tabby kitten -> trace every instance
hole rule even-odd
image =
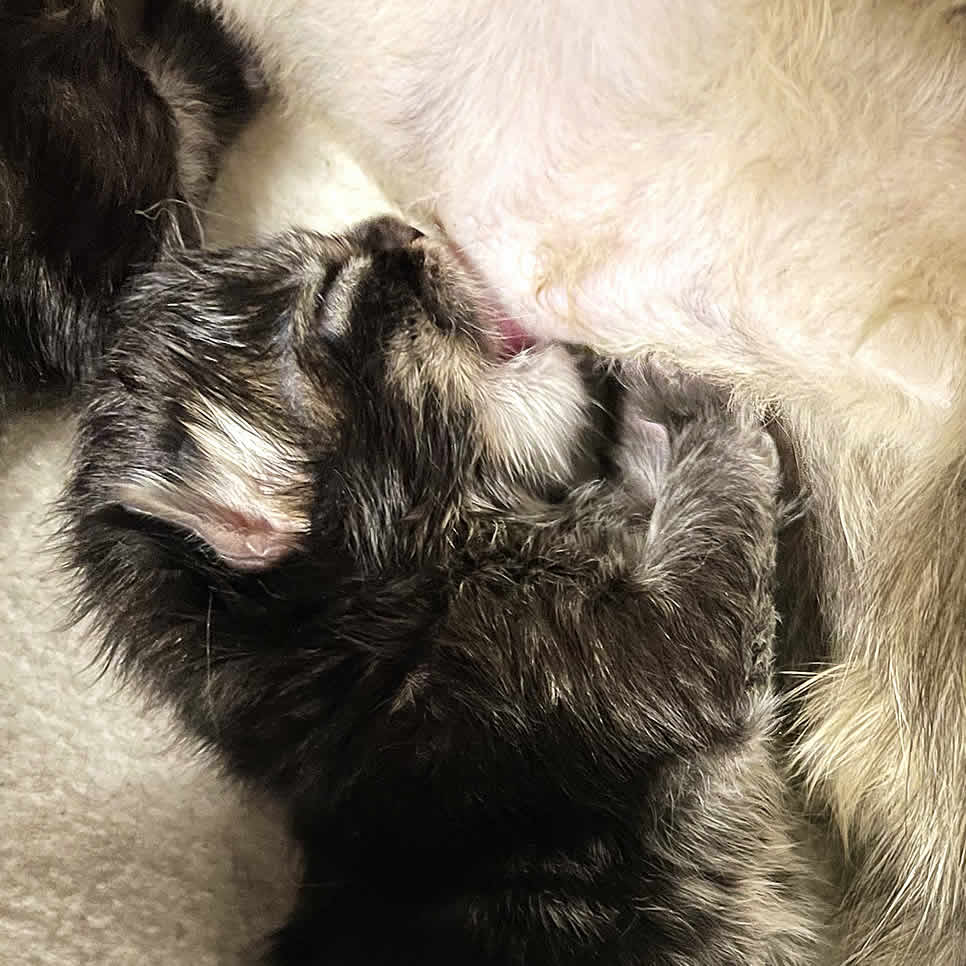
[[[487,313],[445,248],[396,222],[380,219],[339,238],[294,232],[267,247],[179,255],[138,278],[118,307],[119,339],[95,388],[66,500],[69,558],[78,578],[79,612],[90,616],[108,656],[128,677],[175,706],[187,729],[234,775],[281,801],[305,856],[305,882],[291,920],[272,941],[270,960],[278,966],[585,964],[708,966],[818,963],[807,877],[796,857],[768,744],[774,709],[770,679],[778,464],[771,441],[748,412],[731,413],[705,389],[656,366],[613,369],[556,344],[520,346],[511,327]]]

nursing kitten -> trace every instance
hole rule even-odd
[[[378,219],[341,238],[294,232],[266,248],[179,254],[139,278],[117,308],[120,336],[92,393],[65,502],[69,559],[78,577],[79,613],[88,615],[109,659],[130,679],[175,706],[187,728],[230,773],[281,800],[305,855],[305,880],[292,919],[273,940],[270,958],[277,966],[365,964],[633,964],[695,966],[804,964],[817,956],[809,881],[793,850],[782,785],[769,756],[777,466],[773,443],[747,412],[730,413],[707,391],[660,367],[626,367],[605,378],[598,363],[552,343],[521,349],[514,331],[478,309],[478,295],[442,247],[395,221]]]
[[[195,207],[203,204],[220,154],[252,111],[254,74],[242,49],[222,35],[211,16],[177,0],[149,1],[135,40],[124,40],[113,7],[97,0],[12,0],[0,9],[0,392],[11,387],[69,386],[90,372],[109,336],[104,310],[137,269],[153,260],[165,244],[195,244],[199,239]]]

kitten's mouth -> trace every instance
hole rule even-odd
[[[440,258],[459,269],[473,299],[477,302],[478,316],[483,321],[482,326],[486,331],[485,341],[490,351],[501,361],[507,361],[539,346],[541,341],[535,338],[505,309],[496,293],[492,292],[479,277],[471,263],[459,248],[446,242],[442,244],[422,236],[415,240],[414,245],[424,252],[424,258],[434,261]]]
[[[535,348],[539,343],[517,322],[513,319],[508,317],[501,317],[497,325],[498,347],[501,358],[505,360],[516,357],[526,350]]]

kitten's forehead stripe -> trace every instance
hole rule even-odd
[[[355,256],[349,258],[335,271],[334,275],[322,294],[319,290],[323,287],[321,283],[318,292],[324,296],[319,301],[317,319],[326,334],[336,337],[346,337],[350,332],[353,308],[353,296],[364,277],[372,268],[371,259],[365,256]],[[333,270],[328,268],[327,275]]]

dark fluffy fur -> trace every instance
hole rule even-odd
[[[153,0],[146,5],[143,31],[133,43],[123,41],[110,5],[94,0],[12,0],[0,6],[0,392],[6,387],[70,386],[90,373],[108,337],[105,309],[139,266],[151,262],[165,244],[197,242],[197,223],[190,207],[203,203],[217,157],[253,108],[247,56],[217,30],[213,17],[177,0]],[[189,89],[200,93],[203,109],[184,95]]]
[[[279,966],[622,964],[710,966],[818,963],[808,885],[793,849],[779,781],[769,755],[777,466],[773,448],[758,424],[673,375],[630,371],[604,473],[595,470],[600,425],[569,351],[548,345],[508,360],[443,252],[393,222],[378,222],[342,240],[297,233],[268,249],[180,256],[139,279],[118,310],[124,337],[113,350],[82,425],[76,470],[65,500],[70,560],[80,578],[80,611],[91,616],[114,663],[177,708],[186,726],[234,774],[283,802],[306,859],[305,881],[293,917],[273,941],[271,960]],[[561,388],[557,411],[538,393],[556,380]],[[515,425],[498,418],[504,406],[523,414]]]

